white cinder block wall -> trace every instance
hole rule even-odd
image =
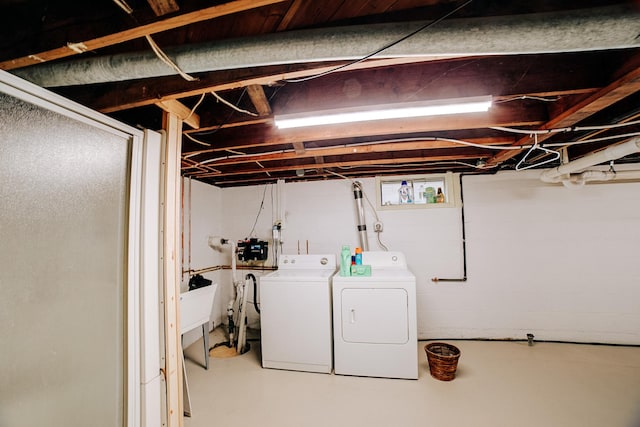
[[[636,260],[640,243],[640,183],[591,184],[577,190],[541,183],[538,171],[500,173],[493,176],[464,176],[463,183],[468,279],[465,283],[432,283],[431,277],[463,277],[461,214],[460,208],[392,210],[379,211],[378,216],[385,226],[381,237],[384,244],[407,255],[410,268],[417,277],[418,335],[420,339],[447,338],[506,338],[525,339],[528,332],[543,340],[640,344],[640,264]],[[284,253],[310,252],[338,254],[342,244],[358,245],[355,205],[350,183],[342,179],[318,182],[285,184],[283,201],[286,213],[283,233]],[[203,226],[209,221],[217,222],[208,225],[235,240],[249,237],[254,223],[253,238],[270,239],[274,217],[272,205],[276,192],[276,185],[219,189],[193,181],[194,191],[192,205],[194,216],[206,215]],[[195,189],[203,185],[203,196],[218,201],[220,210],[201,212]],[[221,275],[218,305],[225,305],[232,292],[228,276]],[[376,219],[368,205],[366,212],[370,249],[378,249],[372,223]],[[216,262],[206,244],[193,245],[192,265],[202,245],[207,255],[197,262]],[[375,204],[375,179],[361,179],[370,201]],[[249,325],[258,326],[257,315],[251,309]],[[193,228],[193,239],[200,239]]]
[[[527,173],[508,172],[491,177],[469,177],[464,180],[470,280],[464,290],[447,292],[428,292],[427,301],[434,301],[433,310],[427,310],[426,333],[432,335],[475,337],[521,337],[529,330],[541,339],[636,344],[640,344],[640,264],[637,260],[640,246],[640,183],[591,184],[579,189],[567,189],[560,185],[545,185],[538,180],[539,172],[532,171]]]
[[[208,236],[213,235],[220,235],[222,230],[221,216],[222,208],[221,201],[223,189],[193,180],[183,179],[183,250],[182,254],[183,260],[183,271],[202,269],[223,264],[225,260],[222,254],[211,249],[208,245]],[[223,305],[221,295],[228,291],[226,272],[220,270],[201,274],[206,278],[218,284],[216,295],[212,309],[212,327],[220,325],[222,321]],[[203,334],[197,329],[186,333],[183,337],[183,345],[187,346],[196,341]],[[182,277],[181,292],[188,291],[189,275],[185,273]]]

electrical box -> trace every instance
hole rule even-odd
[[[267,259],[268,255],[268,242],[266,241],[259,240],[256,238],[247,239],[238,241],[237,246],[237,255],[239,261],[247,261],[254,260],[263,261]]]

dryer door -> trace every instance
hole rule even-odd
[[[349,288],[341,290],[342,338],[345,342],[357,343],[404,344],[408,342],[409,337],[408,314],[408,295],[406,290],[401,288]]]

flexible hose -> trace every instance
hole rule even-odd
[[[254,276],[251,272],[245,276],[245,280],[251,278],[253,282],[253,304],[255,309],[258,314],[260,314],[260,310],[258,305],[257,302],[257,283],[255,275]]]

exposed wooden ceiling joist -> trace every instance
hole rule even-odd
[[[175,0],[146,0],[156,15],[159,16],[179,11],[179,6]]]
[[[316,169],[319,167],[325,168],[350,167],[365,165],[370,166],[374,164],[384,165],[399,164],[406,164],[424,162],[434,162],[449,161],[469,159],[478,159],[478,154],[453,154],[449,155],[419,156],[414,157],[392,158],[376,160],[375,162],[368,160],[359,160],[332,162],[328,162],[320,164],[314,163],[303,163],[292,166],[287,166],[267,167],[237,170],[226,172],[195,174],[193,176],[199,178],[221,177],[276,172],[289,170],[293,168],[298,169]]]
[[[569,108],[565,109],[539,128],[541,130],[570,127],[589,117],[595,113],[631,95],[640,91],[640,66],[630,71],[623,76],[610,83],[605,87],[587,96]],[[489,166],[495,166],[513,157],[518,153],[510,150],[500,152],[487,161]],[[551,133],[537,135],[538,142],[543,142],[554,135]],[[530,137],[527,136],[516,141],[514,145],[522,145],[530,142]]]
[[[306,150],[303,142],[299,141],[296,141],[291,144],[293,145],[296,157],[301,156],[302,156],[305,154]]]
[[[189,82],[174,76],[151,79],[96,85],[96,93],[88,95],[86,86],[78,87],[66,87],[57,89],[60,93],[104,113],[110,113],[153,104],[159,100],[172,99],[178,99],[195,96],[213,91],[220,92],[246,87],[252,85],[260,85],[267,86],[288,80],[302,78],[317,74],[334,69],[338,64],[333,63],[329,65],[309,64],[301,64],[283,65],[250,69],[231,70],[197,74],[199,81]],[[444,59],[443,58],[417,58],[401,59],[395,58],[370,60],[350,66],[348,70],[358,70],[396,65],[409,62],[414,63]]]
[[[247,92],[250,98],[258,113],[258,115],[263,117],[271,115],[272,111],[269,102],[261,85],[252,84],[252,85],[247,86]]]
[[[314,170],[314,173],[307,173],[300,177],[292,178],[282,175],[285,171],[278,174],[272,173],[253,176],[223,177],[210,177],[202,180],[217,186],[224,187],[243,185],[262,185],[270,183],[276,183],[277,180],[286,178],[291,181],[295,180],[306,181],[310,181],[330,179],[335,179],[338,175],[330,169],[319,168],[321,169],[306,169],[307,171]],[[364,165],[360,165],[355,167],[339,169],[339,177],[354,178],[368,176],[396,174],[398,175],[417,174],[423,174],[441,170],[441,166],[435,161],[432,165],[427,165],[419,163],[413,164],[406,164],[388,165],[383,167],[379,167]],[[461,169],[466,169],[464,165],[453,162],[447,162],[447,170],[454,171]]]
[[[540,125],[548,120],[547,113],[543,106],[529,107],[507,106],[500,104],[494,106],[489,113],[466,114],[458,116],[436,116],[413,119],[383,120],[359,125],[345,124],[326,127],[314,127],[298,129],[279,130],[271,126],[253,126],[244,130],[241,135],[237,135],[234,139],[220,141],[215,144],[215,148],[239,150],[252,147],[263,147],[292,144],[298,142],[314,141],[371,136],[377,136],[418,133],[465,129],[488,128],[500,126],[505,127],[532,126]],[[200,141],[207,142],[206,136],[201,136]]]
[[[166,100],[157,102],[156,105],[164,111],[175,114],[178,117],[186,124],[190,126],[195,129],[198,129],[200,126],[200,118],[197,113],[196,113],[178,101],[176,100]]]
[[[579,57],[560,66],[553,66],[554,55],[543,59],[510,57],[500,58],[458,59],[448,63],[443,59],[424,58],[398,59],[369,60],[355,65],[333,77],[328,77],[283,90],[282,97],[291,97],[294,88],[298,99],[288,107],[304,107],[300,101],[310,97],[317,98],[316,104],[323,105],[348,101],[358,97],[357,89],[361,92],[360,97],[373,100],[393,96],[402,101],[428,96],[432,98],[454,96],[487,95],[516,97],[527,94],[554,96],[592,90],[605,84],[597,74],[577,73],[573,70],[591,66],[587,59]],[[167,77],[137,81],[97,85],[96,92],[90,96],[85,87],[60,88],[59,92],[75,100],[105,113],[153,104],[160,100],[190,97],[213,91],[220,92],[255,85],[266,85],[308,77],[333,69],[336,65],[301,64],[295,65],[224,71],[200,74],[198,82],[187,82],[177,77]],[[482,81],[480,86],[472,77],[481,72]],[[335,79],[344,79],[345,83],[341,84]]]
[[[303,0],[293,0],[286,13],[277,27],[276,31],[282,31],[288,28],[295,15],[296,15],[300,7],[303,3]]]
[[[0,69],[9,70],[76,55],[88,51],[92,51],[139,38],[202,21],[208,20],[276,3],[282,2],[287,0],[233,0],[233,1],[169,18],[145,25],[141,25],[127,30],[88,40],[71,42],[65,46],[41,52],[35,52],[29,55],[0,62]]]
[[[258,118],[246,120],[232,121],[224,124],[211,126],[203,126],[198,129],[188,129],[183,131],[183,133],[188,134],[199,132],[205,132],[213,130],[217,131],[223,129],[227,129],[239,127],[248,126],[268,124],[272,123],[273,119],[272,117],[262,117]]]
[[[464,146],[463,144],[444,140],[418,140],[409,142],[393,142],[362,144],[346,146],[336,146],[324,148],[316,148],[305,150],[302,143],[298,143],[303,150],[296,149],[294,144],[294,151],[284,151],[276,153],[257,154],[253,155],[221,157],[218,161],[205,163],[212,167],[226,165],[232,165],[255,162],[284,161],[295,159],[345,155],[353,155],[371,153],[380,153],[451,148],[459,148]],[[464,141],[473,144],[489,146],[500,145],[507,145],[513,142],[513,137],[470,139]],[[209,149],[184,154],[182,158],[188,158],[196,164],[195,158],[199,155],[215,153],[220,153],[225,150],[217,149]],[[492,152],[487,151],[487,155]]]
[[[500,152],[483,147],[470,147],[430,138],[451,138],[486,145],[530,144],[530,138],[489,128],[498,126],[534,129],[635,121],[640,113],[640,45],[633,41],[626,49],[582,50],[580,36],[574,51],[542,54],[492,54],[490,43],[487,51],[472,57],[453,56],[369,59],[315,79],[315,75],[331,71],[347,61],[284,64],[197,73],[198,81],[188,82],[176,75],[54,88],[57,93],[133,126],[160,129],[163,110],[173,112],[195,128],[183,129],[182,174],[222,186],[273,183],[276,179],[299,180],[334,179],[337,173],[348,177],[456,171],[467,173],[495,173],[498,167],[477,168],[485,162],[509,170],[524,153],[520,149]],[[404,0],[395,2],[327,0],[315,3],[302,0],[146,0],[151,6],[180,6],[180,11],[158,18],[146,4],[129,0],[135,9],[129,17],[110,1],[79,9],[73,0],[59,0],[44,7],[41,0],[18,0],[1,6],[4,25],[0,26],[0,69],[38,62],[39,51],[44,61],[66,57],[90,49],[85,55],[115,55],[149,50],[143,36],[151,33],[163,49],[222,43],[226,40],[250,37],[260,44],[277,31],[316,29],[422,21],[431,22],[454,8],[456,0]],[[283,130],[276,129],[273,118],[281,114],[370,105],[473,96],[492,95],[495,104],[490,113]],[[628,4],[628,0],[571,0],[567,2],[532,0],[528,2],[474,2],[450,18],[518,19],[525,13],[588,11],[597,7]],[[568,153],[572,158],[615,144],[618,138],[570,146]],[[546,144],[593,138],[595,131],[539,137]],[[598,138],[640,131],[640,126],[632,122],[629,128],[599,131]],[[567,40],[544,39],[544,43],[555,48]],[[338,47],[350,40],[342,38],[326,40]],[[215,92],[233,105],[215,100],[206,93]],[[259,113],[259,118],[241,113],[234,108]],[[623,161],[640,161],[640,155],[631,155]],[[473,31],[451,37],[472,38]],[[86,41],[66,47],[66,41]]]

